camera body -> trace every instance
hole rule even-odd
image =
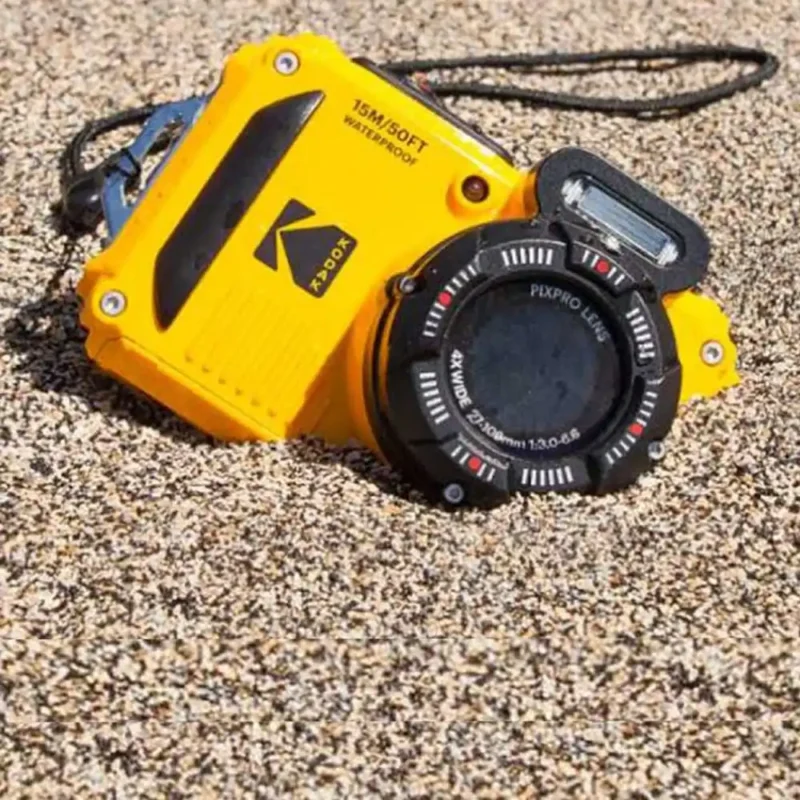
[[[133,385],[208,433],[223,440],[282,439],[312,434],[338,444],[356,439],[405,470],[433,495],[455,503],[495,504],[514,491],[615,488],[631,481],[646,465],[648,444],[666,435],[679,401],[696,394],[709,396],[736,382],[735,350],[728,337],[728,322],[715,303],[692,290],[707,268],[708,243],[699,226],[611,166],[587,152],[571,148],[549,156],[533,172],[520,170],[499,146],[446,110],[432,95],[364,60],[351,60],[329,39],[305,33],[244,46],[228,59],[216,90],[183,111],[182,132],[132,207],[126,207],[124,184],[105,187],[104,205],[113,239],[88,265],[78,287],[89,355],[102,369]],[[523,282],[525,296],[577,318],[593,344],[600,348],[614,340],[617,377],[611,407],[592,423],[594,440],[574,448],[584,431],[516,437],[478,410],[469,386],[458,385],[454,336],[469,337],[471,328],[455,331],[459,310],[497,281]],[[605,370],[600,350],[596,367],[579,367],[569,355],[552,369],[590,376],[602,395]],[[702,359],[708,341],[722,345],[720,359]],[[523,386],[523,402],[564,404],[557,397],[533,399]],[[156,119],[140,150],[157,139]]]

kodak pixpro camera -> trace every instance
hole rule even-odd
[[[79,286],[89,356],[105,370],[141,390],[216,438],[235,440],[318,436],[334,444],[358,440],[390,462],[430,497],[451,504],[496,505],[514,492],[607,491],[626,486],[659,458],[679,402],[694,395],[711,396],[737,381],[727,320],[715,303],[693,290],[708,268],[709,242],[699,225],[598,156],[574,147],[557,151],[531,171],[517,169],[504,149],[451,113],[426,90],[363,59],[351,60],[326,38],[305,34],[242,47],[229,59],[212,94],[157,108],[124,156],[138,166],[169,126],[178,135],[132,204],[130,172],[110,171],[101,191],[111,241],[89,264]]]

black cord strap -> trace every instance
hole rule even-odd
[[[128,179],[136,180],[142,170],[126,146],[94,167],[86,168],[83,159],[85,150],[91,142],[119,128],[134,125],[144,125],[156,109],[158,105],[148,105],[118,112],[107,117],[89,122],[75,135],[63,152],[60,161],[61,198],[54,208],[64,233],[74,237],[94,231],[102,219],[102,207],[100,195],[104,178],[114,169],[122,170]]]
[[[389,63],[383,67],[400,75],[460,68],[518,69],[533,71],[549,67],[581,66],[602,69],[607,65],[626,61],[636,63],[641,70],[664,69],[656,62],[672,62],[675,66],[714,61],[730,61],[756,64],[757,68],[753,71],[702,89],[653,99],[629,99],[593,97],[529,89],[520,87],[468,82],[428,82],[428,87],[437,96],[470,96],[502,100],[516,100],[544,107],[639,116],[686,112],[699,108],[760,84],[774,75],[780,64],[775,56],[763,50],[729,45],[686,45],[648,49],[625,49],[584,53],[563,53],[472,56],[457,58],[427,59]]]
[[[143,125],[158,106],[148,105],[137,108],[123,110],[107,117],[89,122],[73,138],[62,155],[60,166],[62,182],[70,183],[87,171],[83,163],[83,155],[86,148],[93,141],[119,128],[132,125]]]

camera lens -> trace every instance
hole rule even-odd
[[[535,223],[516,221],[488,223],[445,241],[417,263],[407,284],[411,291],[394,291],[378,326],[367,383],[372,427],[378,446],[390,461],[433,498],[465,497],[463,502],[489,506],[502,502],[514,491],[604,491],[630,484],[649,465],[648,444],[664,437],[674,417],[680,388],[680,371],[671,330],[661,303],[637,283],[637,274],[582,228],[565,227],[559,220],[539,218]]]
[[[509,452],[536,457],[550,457],[577,449],[605,424],[622,394],[622,368],[619,345],[612,333],[612,324],[595,304],[566,282],[540,279],[506,281],[488,288],[463,307],[455,317],[447,337],[446,357],[450,387],[466,421],[478,432]]]

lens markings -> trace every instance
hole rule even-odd
[[[635,421],[628,426],[624,434],[604,456],[609,466],[613,464],[631,450],[631,446],[637,443],[644,432],[655,408],[658,397],[658,392],[648,388],[644,393],[642,401],[636,415]],[[648,381],[648,386],[658,386],[660,381]]]
[[[656,355],[655,347],[650,325],[641,306],[637,304],[632,307],[626,314],[636,342],[637,356],[637,360],[641,363],[653,360]]]
[[[541,265],[552,266],[554,255],[554,251],[551,247],[535,246],[526,246],[512,247],[501,250],[500,252],[503,263],[506,268],[514,266],[537,265]]]
[[[422,393],[425,406],[433,421],[437,426],[445,422],[450,419],[450,415],[445,406],[438,383],[438,374],[429,370],[418,374],[418,385]]]
[[[566,465],[553,468],[523,468],[520,481],[523,486],[542,489],[552,488],[556,486],[564,486],[574,483],[574,477],[571,466]]]
[[[588,266],[597,274],[616,287],[620,287],[628,276],[622,270],[612,263],[598,254],[587,248],[584,248],[581,263]]]
[[[531,297],[543,299],[566,306],[569,310],[578,314],[594,334],[597,341],[601,344],[609,339],[610,335],[603,321],[596,310],[583,299],[568,290],[552,284],[535,282],[531,286],[530,293]]]
[[[497,468],[488,464],[482,459],[470,450],[465,448],[461,443],[456,443],[454,447],[450,452],[450,456],[456,460],[462,466],[466,466],[479,477],[491,483],[497,472]]]
[[[452,303],[454,296],[475,277],[479,274],[473,262],[451,278],[449,282],[439,294],[429,310],[424,324],[423,336],[429,338],[437,337],[442,318]]]

